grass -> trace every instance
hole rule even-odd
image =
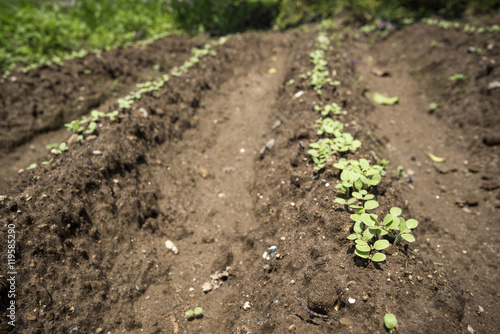
[[[175,31],[169,8],[164,0],[147,0],[143,1],[129,0],[77,0],[73,7],[64,7],[55,2],[49,1],[3,0],[0,4],[0,73],[11,69],[17,64],[27,65],[32,64],[41,64],[51,62],[59,63],[64,59],[86,55],[81,50],[93,51],[106,49],[154,37],[163,34]]]
[[[396,25],[400,25],[428,15],[448,16],[474,12],[487,13],[500,7],[498,0],[477,0],[471,1],[459,0],[443,1],[416,0],[300,0],[175,0],[0,0],[0,73],[5,73],[18,65],[26,66],[25,70],[44,64],[55,63],[60,64],[63,60],[84,56],[90,51],[99,51],[140,41],[149,41],[163,35],[176,32],[193,33],[227,34],[250,29],[267,29],[273,27],[284,29],[308,22],[331,18],[337,13],[343,12],[361,25],[380,19],[390,21]],[[496,32],[500,30],[498,24],[490,27],[464,27],[465,31],[481,31]],[[446,21],[436,22],[445,28],[453,24]]]

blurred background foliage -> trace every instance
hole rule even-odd
[[[486,14],[493,9],[498,9],[500,4],[499,0],[353,0],[349,1],[345,0],[0,0],[0,73],[12,68],[17,64],[25,65],[60,60],[74,56],[81,50],[100,50],[152,38],[171,33],[185,33],[189,34],[208,33],[212,35],[225,34],[251,29],[266,29],[271,28],[284,29],[306,23],[325,19],[341,12],[351,18],[353,23],[361,25],[377,19],[388,20],[396,25],[404,19],[416,19],[426,16],[435,15],[450,18],[474,14]]]

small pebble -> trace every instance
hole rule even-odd
[[[474,334],[475,332],[475,330],[471,327],[473,326],[469,325],[467,327],[467,331],[470,333]]]
[[[291,332],[294,332],[296,330],[296,326],[294,325],[290,325],[288,329],[290,333]]]
[[[484,313],[484,308],[480,306],[478,306],[478,310],[477,311],[478,315],[482,315],[480,314]]]
[[[98,150],[94,150],[92,153],[95,155],[102,155],[102,151]]]
[[[208,282],[207,282],[203,284],[202,289],[204,293],[207,293],[213,289],[213,287],[212,283]]]
[[[243,306],[243,309],[246,310],[250,309],[251,307],[250,302],[248,301],[246,301]]]
[[[349,298],[348,300],[350,304],[354,304],[356,301],[357,300],[353,298]]]
[[[170,250],[175,254],[178,254],[179,250],[178,249],[175,245],[171,240],[167,240],[165,243],[166,248]]]

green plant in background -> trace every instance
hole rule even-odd
[[[395,315],[390,313],[386,313],[384,317],[384,321],[385,327],[391,332],[389,333],[394,333],[395,329],[397,326],[397,319]]]
[[[170,11],[164,0],[126,1],[77,0],[73,6],[61,6],[58,1],[40,1],[4,0],[0,3],[0,72],[11,69],[17,64],[27,64],[26,71],[40,64],[48,64],[52,63],[61,64],[63,59],[68,59],[85,56],[89,51],[108,49],[115,46],[128,44],[141,40],[146,40],[176,32]]]
[[[433,102],[429,104],[429,110],[431,111],[435,111],[438,107],[437,103]]]

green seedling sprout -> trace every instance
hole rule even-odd
[[[294,84],[295,82],[295,80],[293,79],[289,79],[291,80],[287,81],[286,85],[289,86]]]
[[[70,131],[77,133],[80,132],[84,130],[84,128],[81,124],[80,120],[74,120],[69,123],[66,123],[65,126],[69,132]]]
[[[389,331],[390,333],[394,333],[397,326],[397,319],[395,315],[390,313],[386,313],[384,317],[384,323],[386,328],[390,330]]]
[[[44,161],[40,164],[44,165],[48,165],[52,163],[54,159],[55,158],[51,158],[51,159],[47,161]]]
[[[189,319],[201,317],[203,314],[203,310],[201,307],[197,307],[193,309],[191,309],[185,312],[185,316]]]
[[[437,103],[433,102],[429,104],[429,110],[431,111],[435,111],[438,107]]]
[[[95,131],[97,127],[97,123],[94,121],[93,121],[89,123],[88,128],[85,132],[86,134],[90,134],[94,132]]]
[[[390,208],[390,213],[385,216],[384,220],[380,222],[377,215],[364,212],[361,214],[357,213],[350,216],[354,222],[353,233],[346,238],[355,241],[355,254],[360,257],[376,262],[383,262],[386,258],[385,254],[378,252],[390,246],[389,240],[381,238],[385,236],[394,239],[394,246],[405,240],[410,243],[416,240],[411,234],[412,230],[418,226],[418,222],[414,219],[405,220],[403,217],[400,217],[402,210],[397,207]]]
[[[37,164],[36,163],[32,163],[29,167],[26,168],[26,170],[31,170],[36,168],[37,166]]]
[[[459,81],[464,81],[468,78],[463,74],[459,73],[456,73],[449,77],[449,80],[454,82]]]
[[[319,118],[316,122],[319,126],[319,130],[318,128],[317,132],[318,135],[329,134],[333,135],[335,137],[340,137],[342,136],[344,124],[338,121],[335,121],[328,117],[326,118]]]
[[[379,184],[382,176],[385,176],[385,171],[383,167],[379,165],[371,165],[367,159],[362,158],[359,160],[346,160],[344,157],[332,166],[342,170],[340,177],[341,181],[336,187],[339,188],[341,193],[345,194],[350,188],[354,188],[359,191],[365,189],[375,186]]]
[[[106,114],[105,116],[109,118],[111,122],[112,121],[115,121],[117,116],[119,115],[119,111],[117,110],[113,110],[115,111]]]
[[[330,113],[335,115],[339,115],[344,113],[341,108],[337,103],[334,103],[326,105],[323,108],[316,104],[314,107],[315,112],[316,111],[320,111],[322,116],[328,116]]]

